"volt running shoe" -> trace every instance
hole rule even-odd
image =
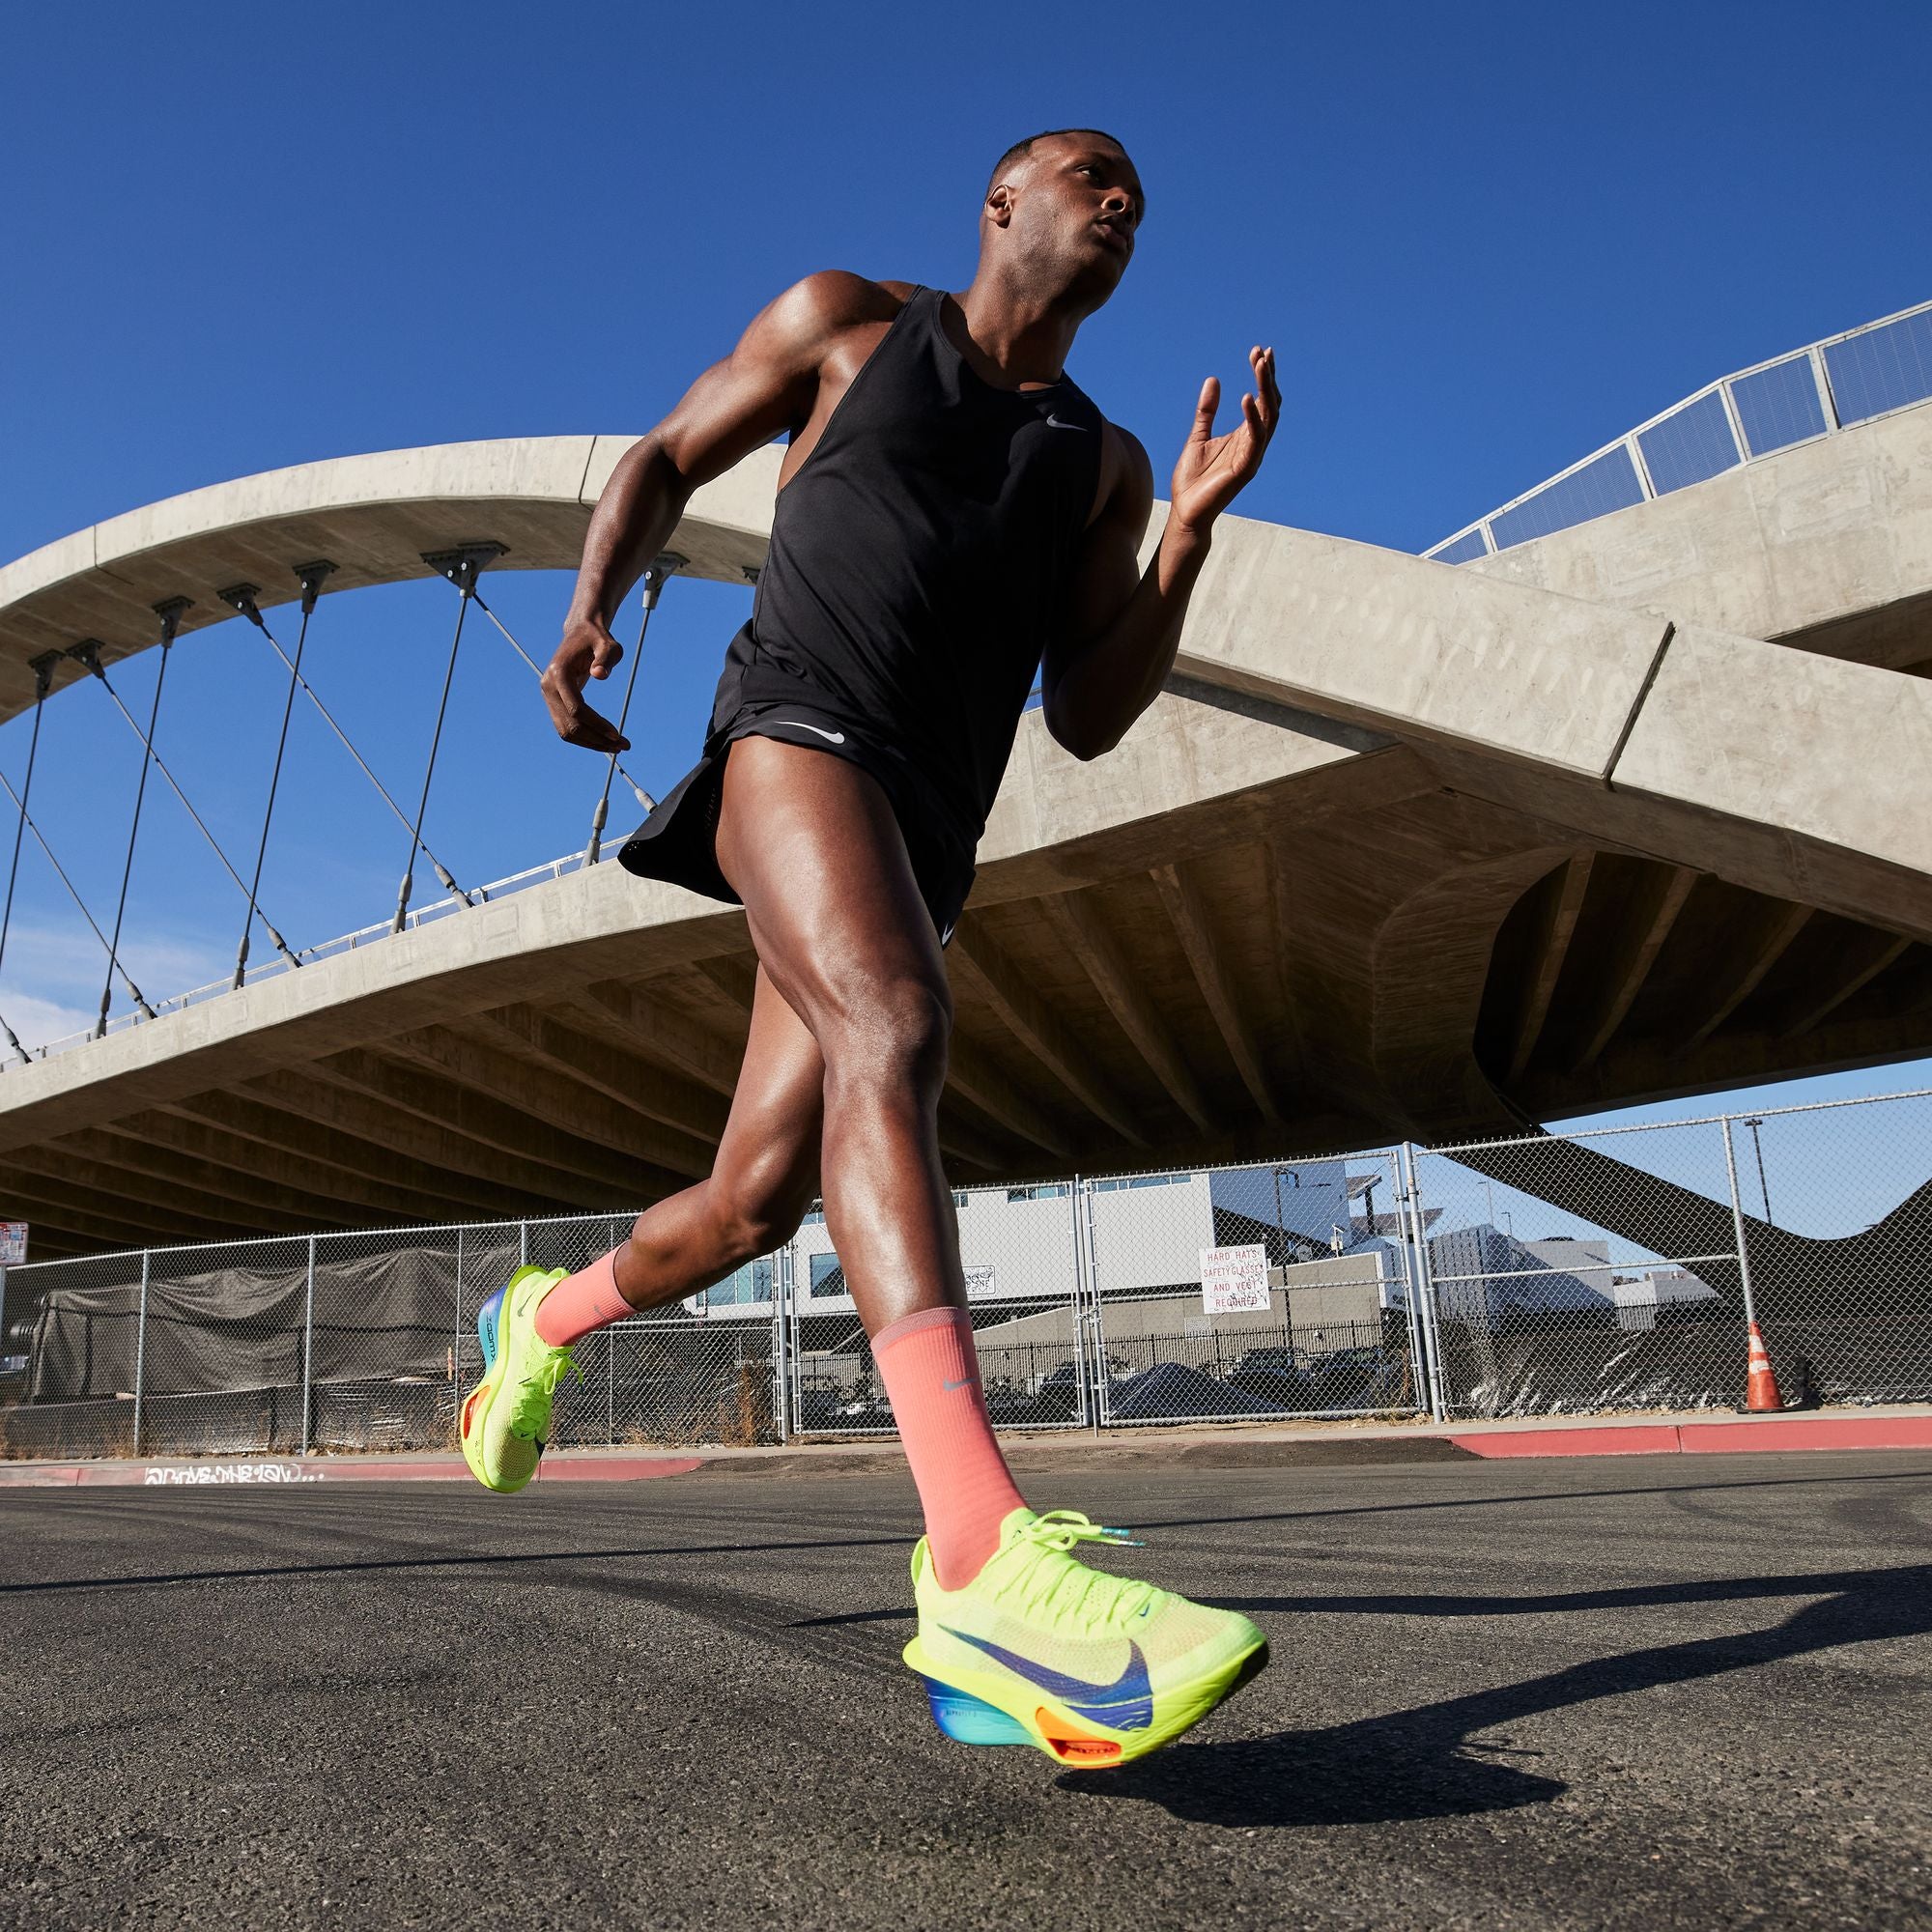
[[[525,1265],[478,1310],[478,1328],[485,1367],[484,1378],[469,1395],[461,1409],[460,1434],[466,1462],[478,1482],[499,1492],[517,1492],[532,1479],[545,1445],[554,1391],[565,1374],[582,1375],[568,1348],[551,1348],[535,1332],[534,1318],[538,1304],[566,1273]]]
[[[1240,1614],[1208,1608],[1147,1583],[1090,1569],[1069,1553],[1078,1543],[1130,1541],[1070,1510],[1037,1514],[1021,1507],[1004,1519],[999,1548],[971,1582],[952,1592],[939,1587],[924,1538],[915,1548],[911,1565],[920,1627],[903,1659],[925,1682],[934,1720],[948,1737],[969,1745],[1032,1744],[1065,1765],[1100,1768],[1125,1763],[1178,1738],[1265,1666],[1269,1651],[1263,1632]]]

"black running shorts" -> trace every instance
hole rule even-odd
[[[906,845],[916,883],[943,945],[949,942],[975,877],[972,847],[959,838],[932,807],[905,756],[828,711],[788,701],[746,705],[707,739],[700,761],[667,795],[618,853],[623,867],[639,876],[662,879],[733,905],[741,902],[718,867],[715,846],[724,768],[730,744],[748,736],[763,736],[838,756],[866,771],[885,791]]]

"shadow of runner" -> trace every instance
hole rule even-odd
[[[1496,1760],[1502,1748],[1472,1742],[1484,1730],[1596,1700],[1767,1665],[1833,1647],[1932,1633],[1932,1564],[1779,1580],[1790,1586],[1836,1591],[1766,1630],[1686,1641],[1588,1661],[1531,1680],[1336,1726],[1243,1741],[1179,1745],[1115,1771],[1064,1773],[1057,1782],[1070,1793],[1157,1804],[1181,1820],[1253,1829],[1387,1822],[1480,1813],[1547,1803],[1568,1788],[1565,1783]],[[1701,1584],[1652,1601],[1717,1602],[1727,1586]],[[1729,1585],[1729,1595],[1743,1601],[1765,1594],[1761,1578]],[[1406,1611],[1414,1599],[1348,1600],[1352,1604]],[[1502,1607],[1494,1599],[1479,1599],[1484,1615]],[[1579,1593],[1583,1600],[1620,1593]]]

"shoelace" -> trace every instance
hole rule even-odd
[[[511,1435],[531,1440],[548,1419],[551,1404],[557,1386],[567,1371],[582,1382],[582,1372],[568,1349],[559,1349],[533,1374],[521,1382],[513,1398],[508,1426]]]
[[[1039,1515],[1017,1533],[1009,1550],[1024,1545],[1038,1549],[1046,1560],[1027,1564],[1023,1575],[1028,1585],[1019,1598],[1020,1614],[1034,1621],[1091,1620],[1090,1604],[1098,1597],[1097,1613],[1106,1622],[1122,1625],[1142,1614],[1161,1594],[1156,1586],[1088,1568],[1070,1554],[1077,1545],[1094,1542],[1131,1547],[1143,1547],[1122,1530],[1094,1523],[1081,1512],[1055,1509]]]

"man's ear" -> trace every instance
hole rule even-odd
[[[986,217],[993,225],[1003,228],[1010,224],[1011,213],[1011,193],[1009,187],[1003,184],[994,188],[988,196],[986,206]]]

